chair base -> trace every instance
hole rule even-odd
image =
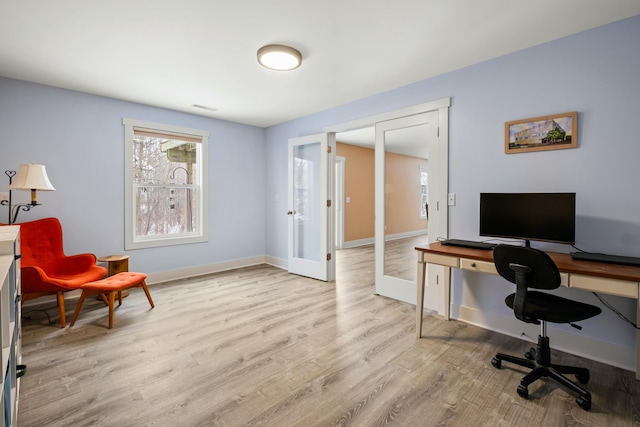
[[[554,380],[577,395],[576,402],[582,409],[587,410],[591,409],[591,394],[586,390],[574,383],[564,376],[564,374],[573,374],[580,383],[585,384],[589,381],[590,377],[589,369],[584,368],[564,365],[552,364],[550,358],[549,338],[545,336],[539,336],[536,348],[531,348],[529,352],[525,353],[525,358],[516,357],[498,352],[491,362],[495,368],[501,368],[501,364],[502,360],[531,369],[529,373],[523,377],[517,389],[517,393],[524,398],[528,398],[528,385],[543,377],[548,377]]]

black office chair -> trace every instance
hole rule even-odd
[[[490,361],[495,368],[500,368],[502,360],[532,369],[530,373],[523,377],[516,391],[523,398],[528,398],[528,385],[542,377],[549,377],[577,394],[576,402],[583,410],[591,409],[591,394],[567,378],[562,374],[574,374],[579,383],[586,384],[590,378],[589,370],[585,368],[552,364],[546,322],[572,324],[595,316],[601,313],[601,309],[595,306],[567,299],[551,294],[529,290],[529,288],[550,290],[560,287],[560,275],[557,267],[553,261],[545,252],[531,248],[507,245],[498,245],[493,252],[495,266],[499,274],[509,281],[516,284],[516,293],[509,295],[504,302],[514,310],[515,317],[526,323],[541,324],[541,329],[537,346],[525,354],[525,358],[521,358],[499,353]]]

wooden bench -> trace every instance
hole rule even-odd
[[[73,326],[78,316],[85,298],[90,295],[99,294],[103,300],[109,307],[109,329],[113,328],[114,305],[116,292],[118,296],[119,305],[122,305],[122,291],[134,287],[142,287],[152,308],[154,308],[154,304],[145,282],[146,274],[133,272],[122,272],[97,281],[87,283],[81,286],[82,292],[71,321],[70,326]]]

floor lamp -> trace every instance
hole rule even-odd
[[[8,200],[1,200],[0,205],[9,205],[8,220],[9,225],[15,223],[20,210],[24,211],[28,211],[33,207],[38,206],[36,195],[36,191],[54,191],[55,189],[50,182],[44,165],[34,164],[22,164],[18,171],[6,170],[5,173],[9,178],[9,193]],[[31,202],[12,205],[12,190],[31,190]]]

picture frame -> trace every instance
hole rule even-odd
[[[505,124],[505,154],[526,152],[552,150],[573,148],[577,148],[577,112],[564,113],[530,118],[507,122]]]

